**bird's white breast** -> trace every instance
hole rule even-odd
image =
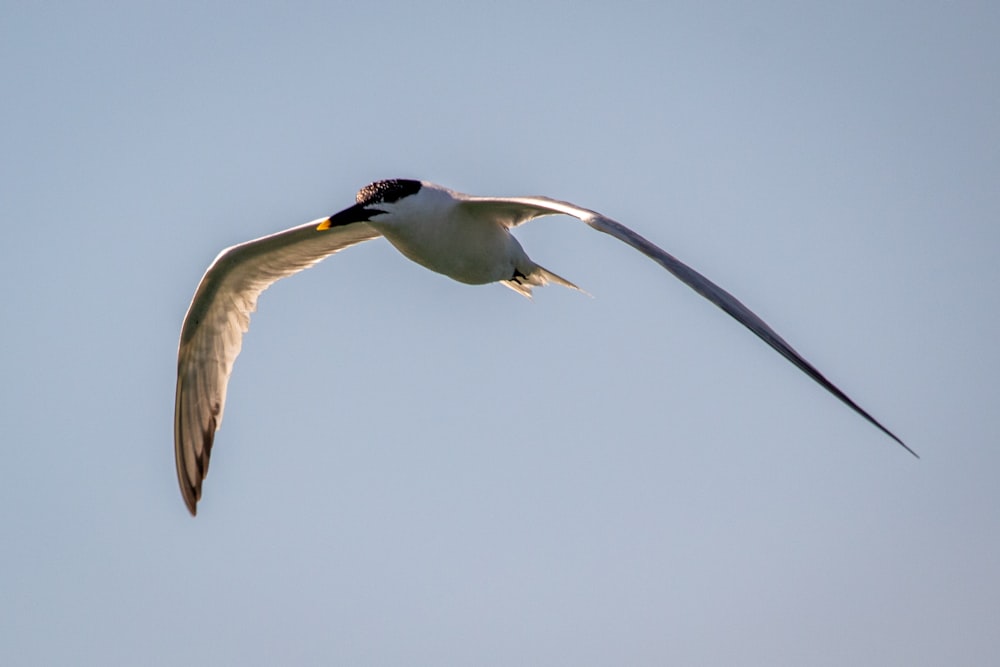
[[[429,269],[467,284],[483,284],[511,278],[516,267],[530,261],[517,241],[500,221],[477,213],[476,209],[463,206],[445,191],[422,191],[413,200],[385,215],[375,216],[370,222],[394,247],[411,260]]]

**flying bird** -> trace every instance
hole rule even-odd
[[[183,499],[192,516],[196,513],[216,431],[221,426],[228,381],[259,295],[276,281],[306,269],[338,251],[381,236],[412,261],[465,284],[500,283],[529,298],[533,287],[554,283],[578,290],[574,284],[531,261],[510,229],[538,217],[556,214],[568,215],[637,249],[745,326],[812,379],[916,457],[915,452],[820,373],[768,325],[732,295],[626,226],[594,211],[543,196],[515,197],[488,197],[465,195],[425,181],[395,179],[375,182],[359,190],[355,204],[335,215],[227,248],[216,257],[200,281],[183,323],[179,343],[175,414],[175,450],[177,473]]]

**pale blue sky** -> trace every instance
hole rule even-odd
[[[561,3],[7,3],[0,12],[1,279],[6,287],[0,355],[0,438],[6,475],[0,491],[0,664],[339,665],[986,665],[1000,653],[1000,430],[997,423],[1000,322],[1000,11],[995,3]],[[595,295],[547,287],[531,303],[500,286],[461,286],[410,263],[381,241],[354,248],[267,291],[237,363],[198,518],[189,518],[176,487],[171,439],[176,345],[182,317],[204,268],[223,247],[338,211],[369,181],[391,177],[422,178],[477,195],[548,194],[620,219],[732,291],[924,458],[918,462],[716,309],[636,252],[569,219],[550,218],[517,230],[532,258]]]

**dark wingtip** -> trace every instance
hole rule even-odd
[[[916,452],[907,445],[899,438],[889,431],[883,428],[884,431],[894,440],[918,460],[921,458]]]
[[[817,381],[861,416],[897,443],[917,459],[921,457],[901,439],[851,399],[844,394],[841,390],[831,383],[817,371],[810,366],[811,370],[814,371],[819,378]],[[805,371],[810,375],[809,371]]]
[[[197,516],[197,505],[199,492],[194,486],[189,483],[184,483],[188,480],[182,480],[182,484],[181,488],[182,496],[185,505],[192,517]]]

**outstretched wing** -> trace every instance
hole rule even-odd
[[[830,381],[785,341],[765,322],[731,294],[640,235],[618,222],[591,210],[566,202],[540,196],[507,198],[475,197],[462,195],[463,204],[474,206],[488,206],[502,216],[507,226],[514,226],[543,215],[562,214],[577,218],[599,231],[609,234],[650,257],[683,282],[737,320],[816,382],[915,456],[920,457],[902,441]]]
[[[184,320],[179,345],[175,413],[175,452],[178,480],[185,503],[193,516],[200,498],[202,482],[206,475],[215,432],[221,425],[229,377],[260,293],[276,281],[305,269],[345,248],[381,235],[363,221],[330,227],[329,219],[322,219],[225,249],[212,263],[201,280]]]

